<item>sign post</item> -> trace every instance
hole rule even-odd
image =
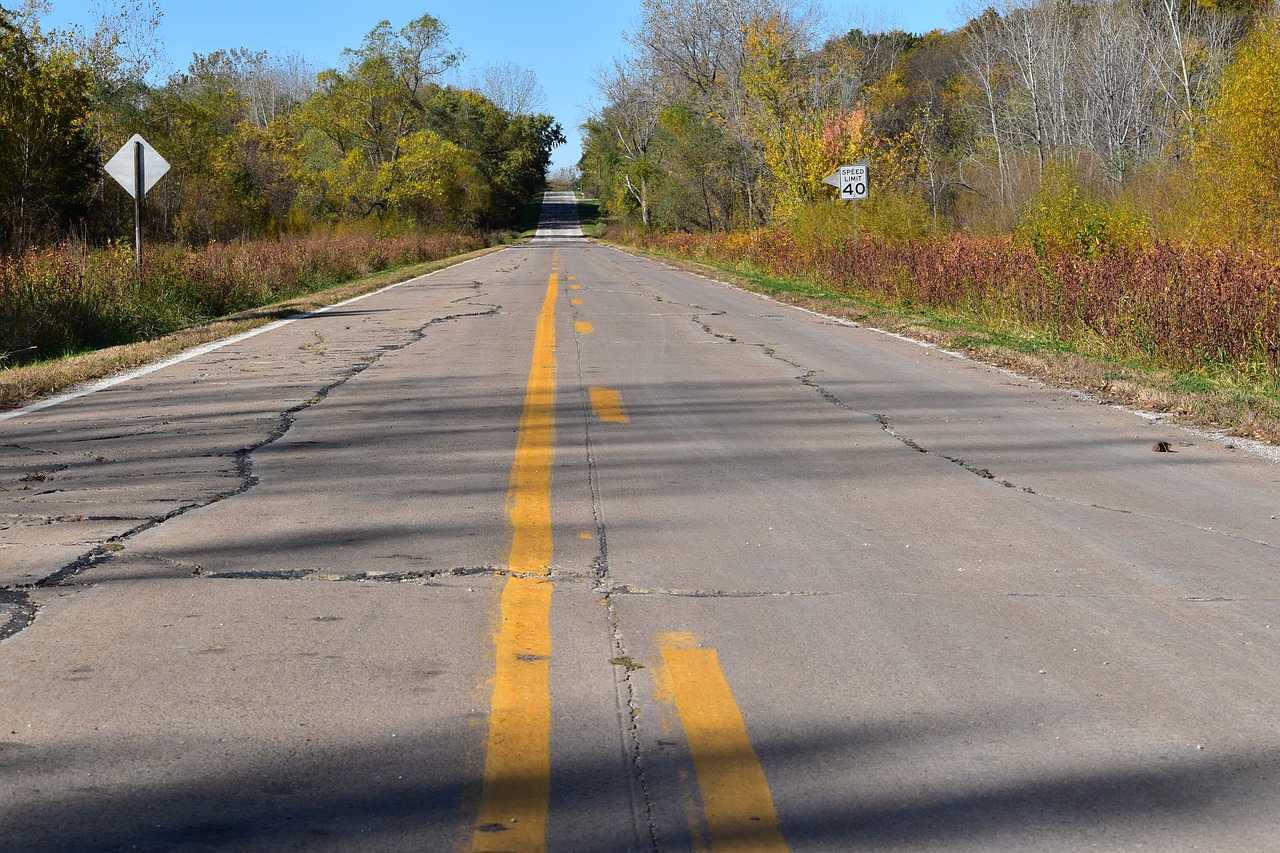
[[[865,160],[856,164],[839,166],[837,172],[823,179],[823,183],[837,187],[841,199],[855,202],[859,200],[865,200],[869,198],[869,161]],[[854,210],[854,235],[856,240],[858,234],[855,203]]]
[[[137,277],[140,284],[142,276],[142,198],[169,170],[170,164],[139,135],[135,134],[105,165],[105,170],[133,197],[135,204],[135,256]]]

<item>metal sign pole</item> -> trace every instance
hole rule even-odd
[[[135,254],[137,282],[141,287],[142,279],[142,200],[145,192],[144,169],[144,149],[142,141],[136,141],[134,145],[135,185],[134,199],[135,203]]]
[[[869,177],[870,163],[868,159],[856,164],[839,166],[836,173],[823,178],[823,183],[837,188],[840,199],[852,202],[853,210],[854,240],[858,240],[859,234],[857,215],[857,202],[869,198]]]

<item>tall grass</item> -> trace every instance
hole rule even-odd
[[[798,245],[788,230],[763,230],[745,234],[638,234],[632,239],[645,248],[703,261],[747,267],[780,278],[804,277],[836,292],[898,308],[931,311],[1015,335],[1058,342],[1083,352],[1134,361],[1154,368],[1231,377],[1280,388],[1280,263],[1261,254],[1189,247],[1162,241],[1142,246],[1118,246],[1094,253],[1031,248],[1011,236],[951,236],[931,240],[898,241],[867,237]]]
[[[8,366],[102,347],[148,339],[212,319],[311,292],[378,271],[438,259],[481,248],[480,238],[456,235],[417,235],[385,236],[338,234],[269,241],[214,243],[198,249],[162,246],[145,249],[142,281],[136,280],[132,248],[122,245],[94,251],[73,244],[31,251],[19,257],[0,258],[0,365]]]

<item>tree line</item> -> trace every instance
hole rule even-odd
[[[529,73],[508,65],[487,68],[472,89],[442,82],[465,58],[449,41],[447,25],[427,14],[398,27],[384,20],[343,54],[339,66],[317,72],[300,58],[232,48],[194,57],[188,67],[159,84],[147,82],[158,62],[156,32],[161,20],[159,5],[149,0],[118,0],[93,27],[44,32],[39,22],[51,9],[51,0],[26,0],[20,8],[0,7],[0,253],[76,237],[96,245],[130,232],[132,201],[102,172],[102,165],[133,133],[140,133],[170,162],[172,169],[147,197],[147,228],[161,238],[193,244],[301,233],[347,221],[377,221],[379,228],[498,229],[511,223],[518,207],[542,188],[552,149],[566,139],[552,116],[537,112],[540,91]]]
[[[641,20],[625,37],[627,52],[597,76],[599,107],[585,124],[582,181],[612,213],[648,226],[680,231],[746,230],[770,223],[832,221],[834,191],[821,182],[842,163],[870,161],[873,197],[860,205],[864,228],[906,237],[953,230],[996,232],[1029,227],[1067,209],[1073,228],[1095,229],[1080,240],[1110,239],[1133,231],[1280,248],[1280,137],[1280,26],[1271,0],[1016,0],[974,12],[960,29],[927,33],[849,31],[823,39],[812,7],[792,0],[644,0]],[[1206,196],[1232,203],[1206,205]]]

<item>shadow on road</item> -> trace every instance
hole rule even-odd
[[[242,742],[225,744],[222,762],[195,772],[189,766],[150,782],[112,785],[110,766],[138,767],[151,760],[147,744],[106,754],[89,742],[70,742],[45,750],[8,745],[0,754],[0,770],[11,786],[20,784],[25,793],[3,807],[5,847],[30,853],[82,853],[113,850],[298,849],[443,850],[469,838],[468,816],[478,782],[473,770],[457,766],[457,757],[474,743],[474,735],[461,728],[404,734],[392,744],[349,738],[341,747],[320,749],[305,742],[257,743],[251,724]],[[1208,814],[1261,805],[1280,782],[1280,756],[1268,753],[1163,761],[1157,766],[1093,772],[1081,769],[1009,783],[997,780],[953,787],[923,786],[902,802],[884,802],[874,793],[842,799],[818,795],[812,803],[786,802],[779,817],[792,850],[1015,849],[1010,842],[1063,851],[1099,844],[1117,850],[1153,837],[1185,839],[1187,849],[1212,841],[1194,829]],[[556,755],[550,849],[567,853],[599,853],[635,849],[613,826],[592,824],[592,815],[620,815],[619,803],[605,801],[602,792],[615,790],[615,766],[597,767],[577,755]],[[851,727],[811,732],[756,745],[766,768],[802,769],[808,762],[830,763],[834,754],[849,762],[848,775],[855,779],[861,758],[918,731]],[[84,778],[86,786],[65,794],[31,792],[68,777]],[[930,735],[939,746],[965,732],[955,729]],[[658,850],[678,849],[658,838]],[[337,727],[352,721],[315,721]]]

